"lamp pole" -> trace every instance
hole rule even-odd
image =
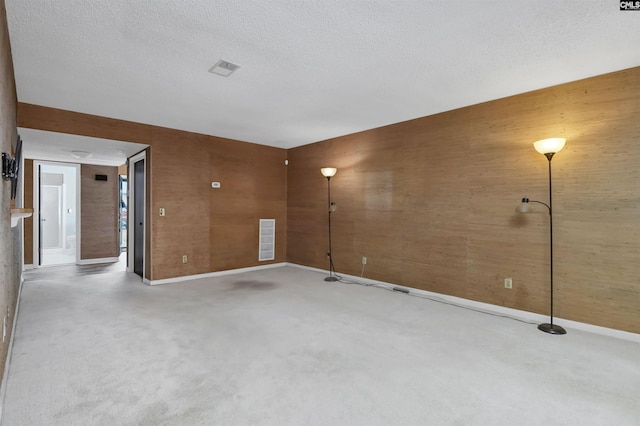
[[[548,210],[550,227],[549,231],[550,251],[550,322],[538,325],[538,329],[549,334],[561,335],[566,334],[566,330],[562,327],[554,324],[554,296],[553,245],[553,225],[552,186],[552,174],[551,161],[554,155],[564,147],[566,140],[563,138],[551,138],[534,142],[534,148],[548,159],[549,200],[549,204],[540,201],[530,200],[525,197],[520,205],[516,210],[523,213],[529,212],[529,203],[536,203],[544,205]]]
[[[330,275],[323,280],[331,283],[339,280],[335,273],[332,256],[331,226],[331,219],[332,207],[330,185],[330,179],[334,176],[337,171],[337,168],[322,168],[321,172],[327,179],[328,218],[328,240],[329,246],[327,254],[329,258],[329,271]]]
[[[552,172],[551,161],[555,153],[553,152],[543,154],[548,158],[549,193],[549,203],[548,207],[549,213],[550,229],[549,233],[550,239],[550,322],[538,325],[538,329],[547,333],[554,334],[566,334],[566,329],[554,324],[554,291],[553,250],[553,216],[552,212],[553,208],[552,203]]]

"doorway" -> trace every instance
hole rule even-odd
[[[78,164],[72,164],[34,161],[34,203],[36,210],[34,225],[34,258],[39,266],[74,264],[78,260],[80,219],[79,186],[80,169]]]
[[[146,176],[146,153],[142,152],[129,159],[129,174],[128,181],[129,199],[127,216],[129,218],[127,226],[128,236],[128,271],[135,273],[144,279],[145,277],[145,224]]]
[[[127,238],[128,216],[128,179],[126,175],[120,175],[119,178],[119,245],[121,254],[127,251]]]

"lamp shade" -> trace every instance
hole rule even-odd
[[[332,177],[336,174],[337,170],[337,168],[329,167],[324,167],[326,168],[321,168],[321,172],[323,176],[328,178]]]
[[[529,198],[525,197],[523,197],[521,202],[516,208],[516,212],[523,213],[528,213],[532,210],[531,209],[529,202]]]
[[[563,149],[566,142],[566,138],[548,138],[550,139],[545,139],[537,141],[533,143],[535,150],[541,154],[556,153]]]

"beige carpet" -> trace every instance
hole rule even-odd
[[[293,267],[281,268],[153,287],[143,285],[137,276],[120,272],[78,275],[60,268],[57,273],[29,272],[23,290],[2,417],[2,425],[364,425],[640,425],[640,344],[569,329],[566,336],[548,336],[532,325],[375,288],[324,282],[322,274]]]

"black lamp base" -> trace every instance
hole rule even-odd
[[[549,334],[562,335],[566,334],[566,330],[558,325],[545,323],[546,324],[539,324],[538,329]]]
[[[334,276],[329,276],[324,279],[324,281],[330,282],[334,282],[338,281],[338,278]]]

